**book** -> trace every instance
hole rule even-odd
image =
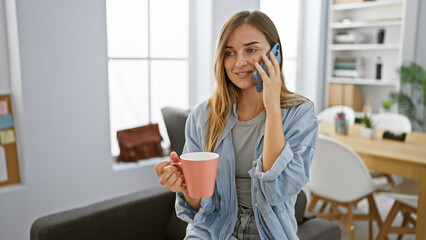
[[[339,55],[335,57],[333,76],[338,77],[359,78],[363,77],[364,75],[364,61],[362,57],[351,55]]]

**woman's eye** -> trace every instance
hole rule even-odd
[[[250,48],[249,50],[248,48],[248,52],[252,53],[257,51],[258,50],[254,48]]]
[[[225,56],[232,56],[235,54],[232,52],[225,52]]]

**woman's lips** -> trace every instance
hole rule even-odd
[[[243,71],[245,72],[240,72],[236,73],[237,76],[241,78],[243,78],[251,75],[252,73],[252,71]]]

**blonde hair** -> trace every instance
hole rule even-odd
[[[281,44],[278,33],[273,23],[269,17],[260,11],[242,11],[233,15],[224,25],[221,30],[219,37],[215,58],[214,72],[216,81],[215,88],[211,96],[208,101],[208,105],[210,109],[209,115],[205,126],[206,138],[205,151],[213,152],[218,141],[222,134],[227,122],[227,119],[232,109],[233,105],[237,100],[241,90],[231,82],[225,72],[224,63],[225,45],[228,38],[234,29],[243,24],[249,24],[257,28],[263,32],[271,47],[276,43]],[[284,76],[282,72],[282,61],[280,64],[282,85],[281,86],[281,108],[290,108],[301,104],[307,99],[288,90],[285,85]],[[282,57],[282,51],[280,47],[281,55]]]

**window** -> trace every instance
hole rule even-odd
[[[187,109],[189,105],[189,79],[189,0],[107,0],[107,20],[109,87],[111,147],[113,156],[119,155],[119,150],[116,138],[117,130],[135,127],[151,123],[159,123],[162,136],[166,141],[167,135],[160,109],[166,106],[172,106]]]
[[[282,43],[283,59],[283,70],[287,88],[292,91],[296,90],[298,56],[299,14],[299,10],[300,0],[291,1],[271,0],[260,0],[260,10],[269,16],[274,23],[278,31]]]

